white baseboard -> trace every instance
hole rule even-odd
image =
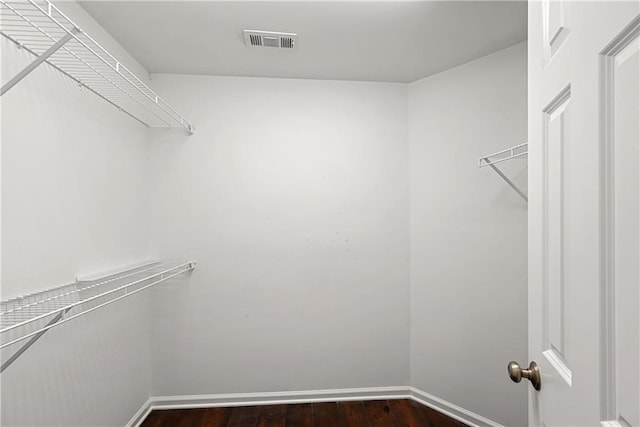
[[[140,426],[147,416],[148,416],[152,409],[152,398],[150,397],[141,407],[133,416],[130,420],[126,425],[126,427],[136,427]]]
[[[389,399],[412,399],[473,427],[502,427],[501,425],[474,413],[412,387],[402,386],[395,387],[378,387],[343,389],[276,392],[223,394],[150,397],[146,403],[141,407],[127,424],[126,427],[138,427],[153,409],[177,409],[200,408],[227,406],[242,406],[276,404],[291,404],[336,401]]]
[[[500,424],[456,405],[413,387],[409,387],[412,400],[429,407],[450,417],[458,420],[473,427],[505,427]]]

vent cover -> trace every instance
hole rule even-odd
[[[296,46],[297,38],[297,34],[293,33],[286,33],[255,30],[243,30],[246,45],[250,47],[266,47],[273,48],[294,49]]]

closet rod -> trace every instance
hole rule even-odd
[[[528,143],[523,143],[507,149],[499,151],[490,155],[484,156],[479,159],[479,168],[489,166],[521,197],[528,203],[528,198],[526,194],[510,179],[495,165],[497,164],[511,159],[524,158],[528,156]]]

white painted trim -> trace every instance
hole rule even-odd
[[[125,426],[128,427],[135,427],[140,426],[152,410],[152,398],[150,397],[138,410],[129,421]]]
[[[562,359],[557,353],[554,349],[550,349],[542,352],[547,360],[554,368],[565,381],[569,387],[572,387],[572,372]]]
[[[410,391],[410,397],[415,401],[429,407],[450,417],[460,421],[472,427],[505,427],[500,424],[456,405],[413,387],[409,387]]]
[[[380,387],[325,390],[314,390],[279,392],[245,393],[181,396],[166,396],[152,397],[152,409],[165,409],[198,408],[226,406],[242,406],[276,404],[290,404],[332,401],[367,400],[382,399],[410,398],[409,387]]]
[[[150,397],[136,413],[126,425],[126,427],[139,427],[151,411],[155,409],[181,409],[229,406],[241,406],[275,404],[291,404],[336,401],[392,399],[411,399],[419,403],[465,423],[472,427],[503,427],[502,425],[416,388],[403,386],[381,387],[317,390],[277,392],[247,393],[173,396],[164,396]]]
[[[613,421],[601,421],[601,426],[604,427],[624,427],[623,424],[616,420],[611,420]]]

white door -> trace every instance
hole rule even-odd
[[[640,251],[640,1],[537,1],[529,2],[529,357],[538,364],[542,379],[540,392],[529,386],[529,414],[531,426],[640,426],[640,318]]]

